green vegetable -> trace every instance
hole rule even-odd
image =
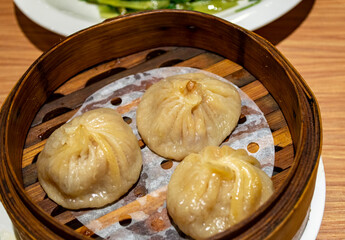
[[[129,0],[95,0],[98,2],[96,3],[117,7],[132,8],[130,9],[146,10],[159,9],[168,7],[170,3],[170,0],[137,0],[133,1]]]
[[[196,1],[192,3],[191,4],[193,10],[207,13],[211,14],[215,14],[216,13],[232,7],[234,7],[238,4],[237,1],[238,0],[210,0],[206,1]]]
[[[110,18],[115,17],[120,15],[120,13],[116,8],[106,5],[100,5],[98,6],[100,13],[101,17],[104,18]]]
[[[82,0],[90,3],[97,4],[99,7],[100,13],[103,18],[108,18],[126,14],[131,12],[148,10],[161,9],[179,9],[192,10],[212,14],[214,14],[224,10],[238,6],[239,2],[244,1],[247,5],[244,6],[235,10],[237,12],[244,10],[261,2],[263,0]]]

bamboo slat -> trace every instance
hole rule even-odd
[[[58,222],[73,227],[78,226],[76,231],[87,236],[98,237],[92,231],[85,226],[79,226],[79,224],[70,224],[78,221],[70,211],[62,208],[48,198],[38,182],[35,162],[39,153],[43,149],[45,141],[53,131],[64,123],[75,114],[84,100],[96,90],[121,77],[136,71],[142,71],[159,66],[168,66],[167,61],[176,66],[192,67],[205,70],[217,74],[238,85],[249,97],[253,99],[265,115],[273,134],[276,145],[276,155],[273,181],[275,188],[279,188],[286,177],[290,167],[293,162],[294,152],[290,133],[283,115],[275,101],[263,85],[241,66],[216,54],[195,49],[168,47],[148,50],[119,59],[106,62],[84,71],[73,77],[56,90],[53,95],[61,97],[46,102],[38,113],[27,136],[22,161],[24,185],[29,196],[37,204],[48,214],[54,217]],[[134,201],[123,207],[97,220],[97,224],[102,223],[102,228],[106,228],[109,224],[123,220],[123,216],[128,216],[140,206],[141,210],[149,214],[165,201],[165,191],[160,193],[158,198],[149,197],[145,201],[147,205],[142,206]],[[57,111],[61,106],[68,107],[67,111]],[[121,71],[115,72],[119,67],[126,68]],[[118,109],[116,110],[123,114],[127,111]],[[73,101],[69,101],[73,95]],[[158,221],[157,229],[160,222]]]

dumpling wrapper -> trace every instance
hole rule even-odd
[[[140,148],[137,140],[130,127],[123,120],[120,114],[111,109],[102,108],[90,111],[73,119],[56,130],[48,139],[43,150],[40,154],[37,161],[38,177],[39,181],[43,188],[50,198],[58,204],[66,208],[73,209],[101,207],[118,199],[129,190],[134,183],[138,180],[142,166],[142,160]]]
[[[227,229],[247,217],[262,205],[273,193],[273,184],[270,178],[259,168],[260,164],[254,157],[248,155],[245,150],[235,150],[227,146],[220,147],[212,146],[208,146],[202,150],[198,155],[194,153],[187,156],[177,167],[172,176],[168,186],[167,197],[167,208],[170,215],[179,228],[186,234],[196,239],[202,239],[210,237]]]
[[[164,157],[176,160],[181,160],[190,153],[198,152],[203,148],[210,145],[217,146],[228,136],[237,125],[241,111],[241,100],[237,89],[231,85],[201,73],[189,73],[168,77],[152,85],[145,93],[142,98],[137,110],[137,127],[140,134],[144,141],[151,150]]]

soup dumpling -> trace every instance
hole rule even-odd
[[[238,92],[236,88],[230,84],[208,76],[202,73],[189,73],[168,77],[152,85],[145,93],[142,98],[137,110],[137,125],[139,133],[149,148],[163,157],[177,160],[181,160],[190,153],[198,152],[204,147],[210,145],[218,146],[233,130],[236,126],[241,112],[241,100]]]
[[[80,116],[76,117],[56,130],[49,138],[46,143],[44,149],[40,154],[37,161],[38,177],[40,183],[50,198],[58,204],[66,208],[72,209],[101,207],[116,200],[126,193],[138,179],[142,165],[142,160],[140,148],[137,140],[130,127],[115,110],[103,108],[87,112]]]
[[[177,167],[172,176],[168,186],[167,197],[167,208],[170,215],[179,228],[186,234],[196,239],[207,238],[223,231],[247,217],[263,204],[273,194],[273,185],[271,179],[260,168],[259,162],[253,157],[248,155],[245,150],[235,150],[227,146],[220,147],[212,146],[208,146],[197,154],[194,153],[187,156]]]

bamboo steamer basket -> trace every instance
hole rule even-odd
[[[321,149],[321,124],[320,115],[316,100],[305,82],[290,63],[268,42],[255,34],[214,16],[195,12],[174,10],[161,10],[149,12],[138,13],[109,20],[72,35],[46,52],[35,61],[18,82],[9,95],[1,110],[1,169],[1,199],[20,238],[25,239],[74,239],[95,238],[99,237],[71,216],[70,212],[49,200],[39,185],[35,165],[38,153],[42,150],[46,138],[58,127],[73,115],[84,100],[95,91],[108,83],[125,76],[159,67],[176,65],[194,67],[207,70],[222,76],[236,84],[251,97],[264,113],[272,131],[275,147],[275,163],[273,180],[275,188],[273,196],[250,217],[215,237],[227,239],[291,239],[296,234],[307,214],[313,194]]]

